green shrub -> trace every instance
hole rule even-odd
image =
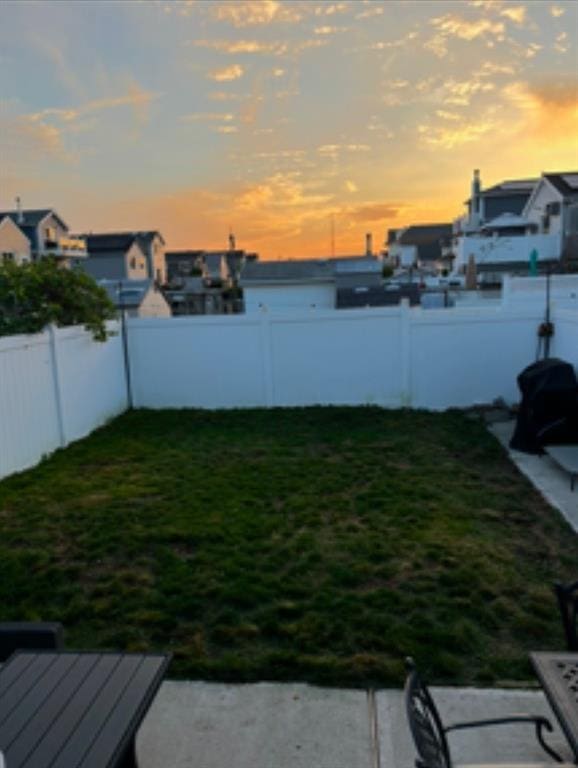
[[[0,263],[0,336],[41,332],[48,325],[52,323],[58,326],[82,325],[91,332],[95,341],[105,341],[109,335],[106,328],[106,321],[116,318],[116,311],[106,292],[89,276],[83,272],[62,267],[52,258],[45,258],[35,262],[31,262],[20,265],[10,262]]]

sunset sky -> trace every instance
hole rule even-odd
[[[448,221],[460,214],[474,168],[480,168],[483,185],[578,167],[578,3],[563,0],[522,2],[499,1],[281,2],[274,0],[228,2],[178,1],[3,1],[0,5],[0,209],[13,208],[15,195],[21,195],[24,207],[54,207],[73,230],[159,229],[170,248],[225,248],[230,226],[240,247],[259,252],[263,259],[330,255],[332,217],[337,254],[362,253],[365,232],[372,232],[376,248],[382,245],[387,228],[422,222]]]

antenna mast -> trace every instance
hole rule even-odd
[[[335,256],[335,218],[334,214],[331,214],[331,257],[334,258]]]

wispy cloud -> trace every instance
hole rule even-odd
[[[126,106],[131,107],[136,121],[141,125],[147,118],[149,105],[155,100],[159,98],[160,94],[145,90],[135,82],[131,80],[127,86],[127,92],[119,96],[91,100],[77,107],[65,108],[46,108],[37,112],[26,115],[26,119],[33,123],[44,123],[48,120],[56,120],[63,123],[71,123],[87,116]]]
[[[207,77],[217,82],[225,82],[237,80],[243,76],[244,72],[243,66],[236,64],[226,67],[212,70],[208,72]]]
[[[509,6],[500,11],[500,16],[504,17],[508,19],[518,25],[522,25],[526,22],[527,8],[521,4],[520,6]]]
[[[278,0],[235,0],[235,2],[214,2],[210,4],[209,11],[216,20],[226,22],[238,28],[269,25],[274,22],[297,23],[303,18],[304,12],[298,5],[282,2]]]
[[[357,14],[356,14],[355,18],[360,20],[362,19],[371,18],[382,15],[384,12],[384,8],[381,6],[375,6],[368,9]]]
[[[450,150],[458,146],[475,142],[479,140],[491,131],[495,130],[498,124],[495,119],[488,119],[480,118],[470,122],[464,121],[458,125],[446,126],[448,125],[434,126],[423,124],[418,125],[418,131],[423,143],[438,148]]]
[[[326,25],[324,26],[316,27],[313,32],[317,35],[333,35],[339,33],[345,32],[349,28],[342,26],[332,26]]]
[[[499,37],[503,36],[505,30],[504,23],[497,21],[493,21],[487,18],[481,18],[475,21],[470,21],[452,14],[448,14],[441,17],[434,18],[430,22],[432,26],[445,35],[450,36],[454,36],[464,40],[470,41],[481,36],[489,35]]]
[[[289,47],[288,43],[282,42],[266,42],[254,40],[236,40],[214,39],[199,39],[191,41],[189,44],[193,46],[211,49],[226,54],[258,54],[283,55],[289,53]]]
[[[345,2],[338,2],[340,3],[328,4],[324,3],[316,7],[314,12],[316,16],[331,16],[339,13],[343,13],[349,10],[349,3]]]
[[[403,204],[391,203],[370,202],[351,208],[346,208],[347,215],[353,220],[357,222],[363,222],[382,221],[393,218],[396,218],[405,207]]]
[[[210,113],[193,113],[184,115],[180,118],[182,122],[202,122],[206,121],[211,122],[218,121],[229,122],[234,119],[234,115],[230,113]]]

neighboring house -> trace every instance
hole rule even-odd
[[[408,268],[416,268],[433,271],[438,273],[450,267],[451,261],[449,254],[444,253],[442,247],[452,233],[452,225],[448,223],[438,223],[434,224],[414,225],[401,229],[388,231],[388,258],[401,267]]]
[[[220,287],[212,288],[206,284],[205,278],[199,277],[183,277],[177,282],[173,283],[170,288],[165,290],[165,295],[171,307],[173,315],[199,315],[232,313],[240,311],[231,300],[225,298]]]
[[[105,279],[114,280],[143,280],[150,279],[148,273],[147,258],[140,245],[137,235],[130,233],[121,234],[111,233],[109,234],[88,234],[86,238],[88,257],[83,265],[83,269],[97,280]]]
[[[165,257],[165,242],[161,234],[157,231],[136,231],[134,232],[116,232],[97,234],[90,233],[82,236],[87,239],[87,248],[90,258],[98,258],[99,264],[92,262],[87,270],[96,278],[108,278],[151,279],[160,285],[165,285],[167,278],[167,271]],[[133,249],[126,272],[122,275],[122,267],[119,263],[121,252],[126,252],[135,242],[138,250]],[[130,267],[130,261],[134,257],[138,262]],[[110,267],[113,271],[108,274],[103,273]],[[142,267],[142,260],[144,256],[144,273]]]
[[[19,208],[17,210],[0,212],[0,218],[9,217],[29,240],[31,257],[33,261],[48,256],[54,257],[64,265],[68,266],[80,264],[87,256],[85,239],[70,236],[68,226],[53,209],[42,209],[26,210]]]
[[[225,252],[203,252],[201,267],[203,278],[207,287],[217,288],[219,287],[226,288],[230,287],[229,270]]]
[[[248,313],[262,310],[281,311],[334,308],[336,303],[335,273],[333,264],[326,260],[314,259],[304,260],[272,261],[251,261],[245,264],[241,272],[239,284],[243,290],[245,310]]]
[[[390,292],[386,291],[383,282],[383,261],[371,255],[335,258],[329,260],[334,269],[336,289],[336,300],[335,305],[337,309],[342,309],[360,307],[373,307],[388,306],[396,303]]]
[[[506,180],[487,189],[482,189],[479,170],[475,170],[471,186],[471,194],[469,199],[465,201],[468,213],[459,222],[458,231],[464,232],[477,231],[481,225],[505,214],[521,215],[539,179]]]
[[[30,241],[10,216],[4,215],[0,217],[0,262],[12,261],[17,264],[22,264],[31,260],[31,248]]]
[[[509,203],[510,211],[502,211],[493,219],[485,219],[480,215],[477,222],[469,215],[457,222],[454,240],[455,261],[453,270],[457,274],[464,274],[469,260],[473,258],[482,284],[500,284],[505,274],[520,275],[528,274],[531,260],[535,258],[539,270],[558,269],[566,262],[578,262],[578,172],[568,172],[556,174],[545,173],[538,181],[505,182],[497,186],[510,192]],[[524,188],[525,203],[520,211],[521,188]],[[487,206],[480,205],[480,211],[487,213]]]
[[[169,284],[177,280],[189,277],[198,276],[202,275],[202,262],[203,250],[180,250],[178,251],[168,251],[165,253],[167,280]]]
[[[164,285],[167,281],[167,270],[165,254],[165,240],[159,231],[140,231],[133,233],[136,237],[137,241],[147,260],[147,267],[148,277],[153,280],[159,285]]]
[[[561,258],[566,261],[578,261],[578,171],[562,173],[544,173],[534,190],[524,209],[523,216],[533,225],[538,233],[551,236],[555,240]]]
[[[98,284],[106,290],[109,297],[118,310],[124,310],[129,317],[171,317],[171,309],[163,294],[153,280],[148,278],[143,280],[99,280]]]

